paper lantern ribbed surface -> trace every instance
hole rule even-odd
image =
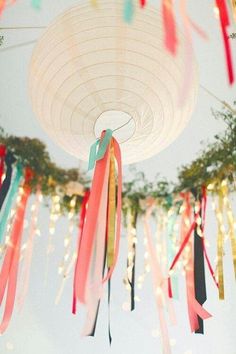
[[[101,130],[108,128],[115,129],[128,122],[125,126],[113,133],[120,143],[124,163],[133,163],[153,156],[170,144],[179,135],[186,125],[194,108],[198,85],[196,65],[194,65],[193,77],[183,105],[179,105],[179,93],[183,84],[185,47],[183,36],[179,36],[178,54],[174,57],[166,51],[163,42],[162,18],[158,13],[158,9],[149,5],[143,10],[136,6],[134,19],[131,24],[124,23],[122,14],[124,2],[115,0],[104,0],[98,2],[98,8],[85,4],[81,4],[68,10],[58,17],[46,30],[38,42],[32,55],[30,71],[30,86],[33,108],[43,127],[52,139],[67,151],[83,160],[88,160],[90,146],[100,134]]]

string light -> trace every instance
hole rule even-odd
[[[55,233],[56,227],[56,223],[58,219],[61,214],[60,205],[60,196],[58,195],[54,195],[51,200],[51,204],[49,222],[49,231],[48,242],[46,251],[47,257],[46,263],[45,280],[45,284],[47,283],[48,271],[49,265],[49,261],[50,253],[51,255],[54,251],[55,247],[53,241],[53,237]]]
[[[74,216],[75,218],[75,211],[76,201],[76,197],[73,197],[70,202],[70,209],[68,215],[69,223],[68,227],[68,231],[64,239],[64,255],[60,264],[58,268],[58,274],[63,274],[65,269],[67,265],[67,261],[69,260],[71,251],[71,245],[75,223]]]

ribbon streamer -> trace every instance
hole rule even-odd
[[[94,168],[95,164],[95,162],[103,158],[110,142],[112,137],[112,131],[111,129],[107,129],[106,131],[101,138],[102,139],[97,139],[95,143],[91,146],[89,160],[88,170],[90,170]]]
[[[83,332],[84,335],[94,335],[100,301],[102,294],[102,285],[111,278],[115,266],[117,261],[120,237],[122,180],[121,171],[121,158],[119,145],[113,137],[109,142],[103,158],[97,159],[89,199],[87,205],[86,215],[81,233],[80,241],[78,247],[79,248],[75,270],[74,285],[73,314],[76,312],[76,301],[86,305],[88,312],[87,318]],[[116,205],[116,227],[115,238],[113,234],[114,220],[113,216],[114,212],[114,166],[113,153],[117,166],[117,170],[118,184]],[[104,259],[106,259],[109,266],[107,274],[104,277]],[[104,137],[107,132],[103,132],[101,137],[99,149],[104,143]],[[112,236],[109,242],[108,236]],[[108,216],[112,218],[108,221]],[[108,245],[109,247],[109,255],[108,252]]]
[[[220,300],[224,300],[224,280],[223,265],[224,247],[224,243],[223,222],[223,191],[222,184],[218,195],[218,207],[216,210],[218,228],[217,243],[217,272],[218,276],[219,292],[219,298]]]
[[[6,0],[0,0],[0,16],[2,14],[5,9],[6,5]]]
[[[231,4],[234,18],[234,19],[236,23],[236,0],[231,0]]]
[[[25,181],[23,187],[23,192],[21,198],[15,217],[13,225],[9,243],[7,244],[7,248],[0,274],[0,305],[2,305],[5,292],[6,294],[6,301],[5,308],[2,321],[0,325],[0,333],[3,334],[8,326],[12,316],[15,299],[17,280],[19,262],[20,252],[20,248],[23,230],[24,217],[28,199],[30,195],[31,189],[29,183],[32,177],[32,171],[28,168],[26,168],[25,173]]]
[[[12,167],[13,164],[16,160],[11,152],[8,152],[5,159],[5,163],[7,167],[6,170],[6,176],[2,184],[0,191],[0,210],[1,210],[6,197],[9,190],[11,184],[12,172],[13,168]]]
[[[229,83],[233,85],[234,79],[234,74],[232,56],[230,43],[227,32],[227,27],[230,26],[229,16],[228,13],[227,4],[225,0],[216,0],[215,2],[217,7],[219,11],[220,22],[221,26],[225,50],[226,62],[227,66]]]
[[[139,2],[141,7],[144,8],[146,5],[146,0],[140,0]]]
[[[127,288],[130,294],[130,309],[132,312],[135,308],[135,272],[136,250],[136,233],[137,215],[138,217],[137,211],[130,208],[128,211],[127,217],[128,223],[128,247],[127,268],[127,272],[126,276],[124,280]]]
[[[171,0],[162,0],[162,15],[164,31],[164,43],[167,50],[173,55],[175,55],[177,50],[177,45],[178,43],[176,31],[176,26],[173,8],[173,1]]]
[[[133,0],[124,0],[124,21],[127,23],[131,23],[133,19],[134,13],[134,7]]]
[[[160,265],[157,258],[155,249],[152,240],[150,227],[148,221],[155,205],[151,202],[146,211],[144,219],[144,230],[147,241],[148,248],[151,262],[153,285],[154,289],[156,302],[159,318],[162,338],[163,344],[163,354],[171,354],[171,349],[169,337],[168,330],[165,318],[164,309],[165,304],[170,301],[167,295],[167,285],[166,281],[163,277]]]
[[[41,0],[31,0],[32,7],[36,9],[40,9],[41,7]]]
[[[0,189],[1,191],[2,181],[4,170],[4,163],[6,155],[6,149],[5,145],[0,145]]]
[[[197,220],[197,224],[194,230],[194,279],[195,293],[195,297],[199,304],[203,305],[207,298],[206,290],[205,269],[204,258],[203,241],[202,239],[203,233],[199,234],[199,228],[202,232],[204,226],[202,222],[202,208],[198,207],[201,209],[198,211],[194,211],[194,215]],[[199,333],[204,334],[203,321],[198,315],[198,321],[199,325],[195,332],[195,333]],[[197,202],[200,204],[201,196],[199,200],[195,191],[193,193]]]
[[[2,243],[3,239],[6,229],[7,221],[9,217],[12,206],[16,197],[17,191],[18,191],[22,176],[23,176],[22,167],[19,163],[16,167],[16,172],[13,181],[9,192],[7,198],[5,205],[1,211],[2,211],[1,215],[0,230],[0,243]]]
[[[79,219],[78,238],[77,243],[77,256],[76,258],[77,260],[74,273],[73,293],[73,300],[72,313],[76,315],[76,309],[77,297],[78,297],[77,293],[79,277],[78,260],[79,257],[81,257],[80,253],[80,249],[82,237],[83,230],[85,219],[87,206],[89,198],[90,192],[89,190],[86,190],[83,199],[81,206],[80,214]]]
[[[28,239],[26,245],[26,249],[24,257],[22,269],[21,274],[22,274],[21,281],[22,287],[20,291],[20,293],[18,297],[18,301],[19,309],[21,310],[25,302],[29,286],[30,272],[32,260],[34,244],[34,240],[36,235],[37,227],[37,218],[39,211],[41,199],[42,197],[41,190],[40,186],[37,186],[37,188],[35,204],[32,205],[32,211],[30,225],[29,230],[29,234]]]

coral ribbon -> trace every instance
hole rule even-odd
[[[5,9],[6,5],[6,0],[0,0],[0,16],[2,14]]]
[[[223,39],[224,43],[226,60],[228,73],[229,83],[233,85],[234,79],[234,74],[232,56],[230,43],[227,32],[227,28],[230,24],[229,18],[226,1],[224,0],[216,0],[216,6],[218,7],[221,26]]]
[[[21,197],[20,203],[16,212],[9,243],[8,243],[6,252],[2,266],[0,274],[0,304],[1,306],[7,288],[6,301],[5,308],[2,321],[0,325],[0,333],[2,334],[7,328],[9,324],[10,320],[12,316],[15,299],[17,280],[19,262],[20,252],[20,248],[23,230],[23,225],[26,208],[28,199],[30,195],[31,189],[29,183],[32,177],[32,171],[27,168],[25,172],[25,181],[23,187],[23,193]]]
[[[78,286],[79,276],[78,259],[80,256],[80,249],[82,237],[83,229],[85,221],[86,211],[89,198],[90,194],[90,190],[86,190],[83,199],[81,206],[80,214],[79,219],[78,238],[77,245],[77,261],[75,267],[74,275],[73,292],[73,298],[72,313],[76,315],[76,305],[78,296],[77,292]]]
[[[103,181],[101,199],[100,205],[97,211],[97,222],[94,240],[93,248],[88,277],[86,289],[86,298],[85,300],[88,312],[86,322],[83,331],[83,335],[94,335],[95,333],[96,326],[98,314],[98,310],[102,293],[102,281],[104,269],[104,259],[106,255],[106,243],[107,221],[107,213],[108,191],[108,184],[110,164],[108,162],[106,166],[105,176]]]
[[[177,50],[177,45],[178,43],[176,31],[176,26],[173,8],[173,1],[171,0],[162,0],[162,15],[164,30],[164,43],[167,49],[171,54],[175,55]]]
[[[107,164],[108,164],[110,152],[108,148],[103,159],[98,160],[96,164],[95,170],[90,193],[84,226],[83,228],[79,255],[78,255],[76,267],[79,271],[77,282],[77,287],[76,292],[77,296],[77,300],[84,304],[86,303],[85,295],[88,275],[89,269],[95,237],[96,230],[98,218],[98,211],[100,207],[102,196],[103,182],[105,177]]]

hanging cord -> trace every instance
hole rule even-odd
[[[121,129],[130,123],[133,119],[132,116],[127,122],[116,128],[112,130],[111,128],[112,132],[113,133]],[[99,137],[95,139],[98,140],[96,141],[100,140],[100,137]]]
[[[47,27],[48,26],[17,26],[13,27],[0,27],[0,30],[19,30],[34,29],[43,29]]]
[[[200,88],[202,89],[216,100],[223,105],[228,109],[234,114],[236,114],[236,109],[232,108],[232,106],[225,101],[220,99],[221,98],[219,98],[213,93],[208,89],[202,85],[200,83]]]

